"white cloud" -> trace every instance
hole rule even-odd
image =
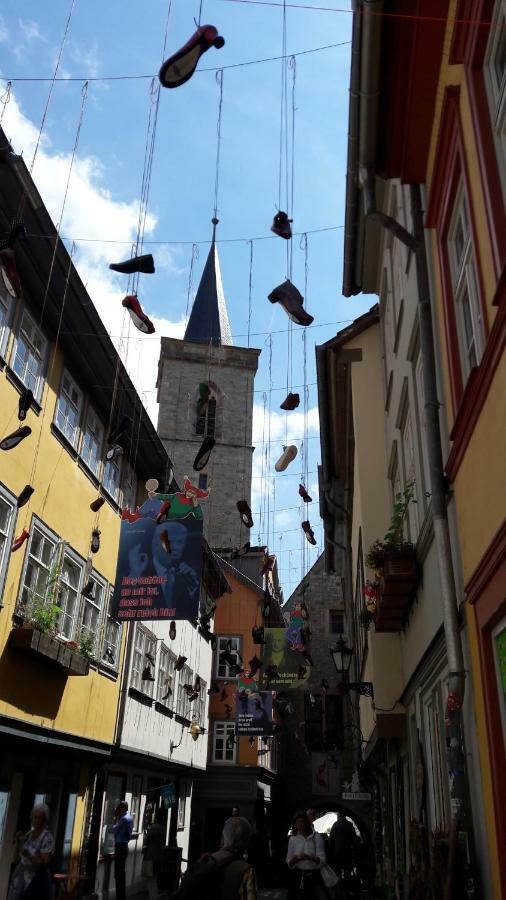
[[[135,240],[138,218],[138,206],[136,202],[128,203],[116,200],[105,185],[105,174],[99,160],[91,156],[81,157],[77,156],[74,165],[60,234],[78,238],[90,238],[89,242],[78,242],[74,262],[104,324],[120,353],[130,375],[139,392],[147,392],[145,405],[155,425],[158,416],[155,390],[160,336],[182,337],[185,323],[182,319],[174,321],[151,314],[149,308],[144,309],[155,325],[156,335],[142,336],[135,329],[121,304],[125,291],[124,279],[107,269],[112,256],[122,259],[128,256],[129,247]],[[43,135],[36,158],[33,175],[37,187],[55,223],[59,221],[70,164],[70,155],[53,151],[50,140]],[[26,161],[30,165],[37,138],[37,128],[23,113],[13,95],[4,116],[4,129],[16,152],[22,152]],[[163,268],[178,271],[169,249],[163,255]],[[146,237],[152,234],[156,224],[156,218],[148,214],[146,222]],[[111,245],[95,239],[102,238],[105,233],[126,244]]]
[[[37,40],[47,44],[47,39],[41,32],[38,23],[33,20],[24,20],[20,18],[18,22],[19,27],[22,32],[25,39],[29,42]]]

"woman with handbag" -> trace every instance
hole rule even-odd
[[[31,829],[26,833],[18,832],[16,836],[16,856],[19,861],[13,873],[8,894],[8,900],[50,900],[53,896],[52,883],[48,865],[53,852],[53,837],[48,829],[49,809],[45,804],[39,804],[33,807],[31,815]]]
[[[159,809],[156,813],[156,817],[155,821],[149,828],[145,836],[142,850],[143,858],[141,872],[142,877],[147,881],[149,896],[149,900],[156,900],[159,895],[158,876],[162,863],[163,853],[166,843],[166,824],[164,812]]]
[[[330,890],[337,882],[337,878],[326,862],[324,844],[322,836],[313,830],[305,812],[300,812],[295,815],[294,820],[295,833],[289,839],[286,862],[293,873],[297,900],[328,900],[333,896]]]

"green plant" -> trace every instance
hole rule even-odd
[[[393,512],[389,528],[384,538],[384,542],[388,544],[398,544],[403,543],[402,527],[409,503],[413,500],[415,483],[411,481],[406,483],[403,490],[397,493],[395,497]]]
[[[369,568],[375,571],[381,571],[384,565],[385,551],[385,544],[377,538],[369,548],[365,556],[365,565]]]
[[[44,598],[39,595],[34,594],[30,599],[25,610],[24,621],[43,633],[56,635],[57,631],[58,622],[61,611],[59,607],[55,604],[47,602]]]
[[[82,628],[79,634],[78,641],[79,653],[87,659],[92,661],[95,657],[95,637],[87,628]]]
[[[375,617],[375,613],[370,611],[365,607],[360,610],[358,618],[360,623],[364,629],[364,630],[368,630],[370,626],[371,621],[373,621]]]

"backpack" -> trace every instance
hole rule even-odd
[[[237,861],[244,862],[244,873],[249,866],[241,857],[231,851],[224,851],[230,853],[229,857],[218,862],[213,855],[205,855],[189,870],[183,875],[179,889],[172,896],[172,900],[200,900],[204,897],[208,900],[220,900],[220,894],[223,883],[223,874],[228,865]]]

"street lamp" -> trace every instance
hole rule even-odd
[[[337,642],[335,647],[330,649],[330,653],[337,671],[342,680],[337,689],[338,695],[342,696],[348,694],[352,690],[364,696],[373,697],[373,684],[370,682],[348,682],[348,676],[352,657],[354,650],[347,645],[345,638],[341,636]]]

